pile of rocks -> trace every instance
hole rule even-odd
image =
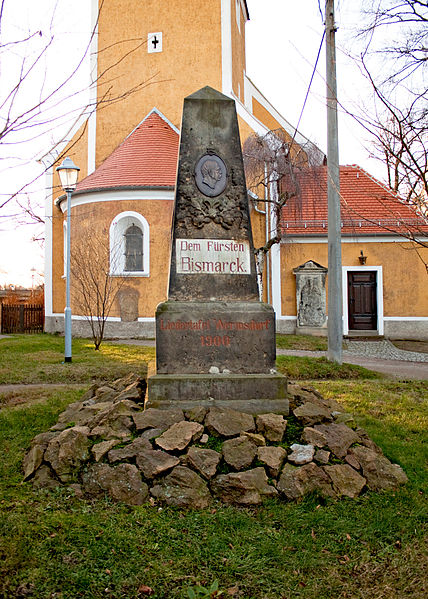
[[[134,374],[101,387],[93,386],[80,401],[69,405],[49,432],[43,433],[34,438],[30,450],[24,460],[24,477],[39,488],[66,485],[82,496],[110,495],[113,499],[137,506],[148,501],[183,507],[205,508],[215,499],[234,505],[258,505],[267,497],[279,497],[285,500],[297,500],[312,491],[331,498],[356,497],[366,489],[377,490],[394,488],[408,480],[400,466],[391,463],[363,430],[355,426],[352,418],[337,402],[325,399],[313,389],[289,384],[290,414],[286,417],[276,414],[253,415],[228,409],[200,407],[188,410],[172,410],[142,409],[146,382]]]

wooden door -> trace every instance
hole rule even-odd
[[[357,271],[355,272],[348,272],[348,320],[349,330],[376,330],[377,326],[376,273],[377,272],[365,271]]]

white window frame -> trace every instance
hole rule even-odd
[[[117,215],[113,220],[110,226],[110,275],[115,276],[138,277],[148,277],[150,274],[150,246],[149,225],[146,219],[139,213],[132,211],[126,211]],[[125,271],[125,232],[133,224],[141,228],[143,236],[143,270],[139,271]]]
[[[376,290],[377,312],[377,330],[380,337],[384,334],[384,317],[383,294],[383,273],[382,266],[342,266],[342,285],[343,307],[343,334],[348,336],[349,332],[348,294],[348,272],[353,272],[372,271],[376,272]]]

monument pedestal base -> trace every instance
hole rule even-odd
[[[170,409],[174,408],[187,409],[199,406],[228,408],[252,414],[268,413],[272,412],[288,416],[289,410],[289,403],[287,397],[287,378],[278,374],[220,374],[216,375],[194,374],[158,374],[148,378],[148,397],[144,408]]]

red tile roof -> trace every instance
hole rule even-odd
[[[402,235],[409,231],[428,234],[428,222],[409,205],[400,200],[392,191],[357,165],[340,166],[340,186],[342,234],[354,236],[387,234]],[[281,221],[283,235],[327,235],[327,167],[320,167],[299,177],[300,194],[298,198],[292,198],[283,209]]]
[[[154,109],[128,136],[122,143],[95,171],[78,183],[75,193],[116,188],[169,187],[175,186],[179,140],[179,135],[162,115]]]

